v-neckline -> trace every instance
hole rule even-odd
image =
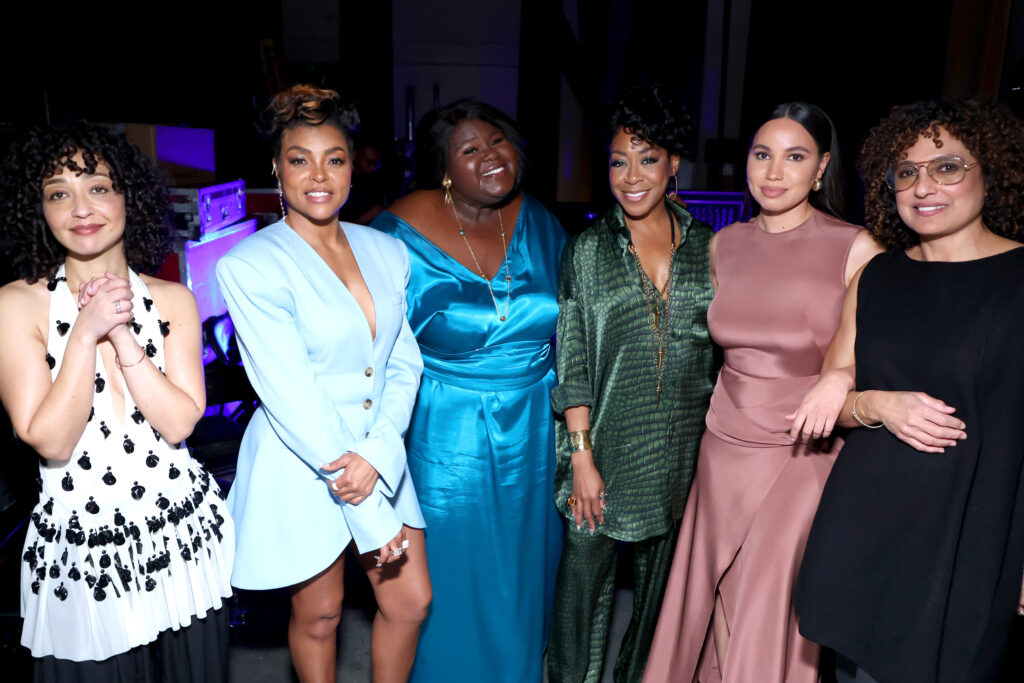
[[[417,229],[407,221],[396,214],[391,214],[399,221],[412,233],[442,255],[447,260],[453,263],[460,269],[470,276],[472,281],[493,285],[498,279],[504,271],[504,267],[499,267],[492,278],[486,279],[459,261]],[[524,196],[519,209],[511,238],[508,242],[506,249],[506,258],[511,266],[511,255],[522,231],[521,221],[526,200]]]
[[[98,342],[95,349],[96,369],[102,371],[102,377],[107,385],[107,390],[104,397],[110,417],[118,421],[118,427],[119,431],[127,425],[130,415],[128,408],[128,402],[129,390],[123,372],[119,372],[122,398],[122,411],[116,411],[113,399],[112,388],[110,387],[112,375],[101,353]],[[69,301],[71,306],[77,307],[75,296],[71,290],[62,264],[57,276],[65,277],[59,284],[65,290],[65,298]],[[134,287],[140,284],[145,286],[137,276],[133,277],[134,273],[129,269],[129,282]],[[133,302],[141,289],[136,293],[133,288]],[[146,289],[144,296],[148,294],[148,289]]]
[[[364,268],[361,262],[356,244],[351,238],[343,223],[339,222],[340,227],[352,252],[357,269],[370,297],[374,318],[374,324],[372,328],[368,317],[359,302],[349,288],[314,247],[282,219],[285,229],[307,248],[311,251],[323,268],[332,279],[337,282],[355,307],[366,324],[365,330],[369,333],[371,345],[375,344],[379,327],[379,321],[378,310],[376,306],[376,298],[371,288],[370,281],[364,276]]]

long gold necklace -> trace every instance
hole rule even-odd
[[[506,274],[505,278],[507,291],[506,292],[505,312],[503,315],[498,306],[497,301],[489,280],[484,273],[480,265],[470,244],[465,231],[461,224],[456,210],[453,203],[452,207],[458,227],[459,232],[465,243],[480,276],[485,282],[489,291],[500,321],[505,322],[508,316],[510,299],[510,286],[511,280],[505,231],[500,210],[497,211],[500,229],[500,233],[503,246],[504,262]]]
[[[670,226],[670,257],[668,275],[663,289],[659,291],[644,270],[634,244],[630,240],[629,249],[635,260],[648,313],[648,320],[655,345],[654,355],[657,377],[657,385],[656,406],[660,403],[663,382],[664,364],[666,354],[665,339],[669,323],[671,292],[674,262],[674,255],[676,251],[674,215],[669,210]]]

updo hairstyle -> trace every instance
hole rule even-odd
[[[281,141],[284,131],[301,126],[318,126],[326,124],[334,126],[344,134],[350,151],[354,150],[352,135],[359,127],[359,118],[356,109],[351,105],[345,104],[335,90],[322,89],[306,84],[298,84],[277,94],[257,118],[256,127],[263,139],[271,143],[273,158],[278,158],[281,151]]]
[[[441,182],[447,171],[452,136],[459,122],[470,120],[480,120],[498,128],[515,149],[517,158],[517,169],[513,188],[507,197],[514,197],[519,193],[524,173],[525,160],[522,135],[514,121],[503,112],[492,106],[482,102],[466,99],[462,99],[429,112],[419,121],[414,136],[414,159],[417,170],[416,189],[435,189],[441,187]]]

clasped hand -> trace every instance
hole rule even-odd
[[[377,470],[361,456],[354,452],[347,452],[334,461],[320,466],[321,471],[332,472],[344,469],[343,473],[334,480],[329,482],[330,492],[348,504],[357,505],[367,498],[373,490],[379,476]]]
[[[116,341],[113,337],[122,332],[127,335],[127,324],[132,318],[132,290],[129,281],[108,272],[103,276],[94,278],[80,285],[78,295],[78,306],[80,311],[76,326],[88,335],[91,340],[98,341],[106,336]]]

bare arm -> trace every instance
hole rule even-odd
[[[182,285],[146,277],[146,282],[163,319],[170,323],[170,332],[164,339],[164,372],[160,371],[147,356],[126,325],[118,325],[108,336],[122,364],[122,371],[134,402],[150,424],[170,443],[178,443],[190,434],[205,410],[205,387],[202,360],[202,337],[196,302],[191,292]]]
[[[71,329],[60,369],[52,380],[47,360],[46,333],[57,334],[55,330],[48,331],[49,293],[41,282],[32,286],[20,280],[0,289],[0,324],[4,337],[0,349],[0,396],[19,437],[45,459],[62,460],[69,458],[85,427],[93,401],[97,343],[114,325],[123,325],[131,318],[130,309],[117,314],[111,297],[130,298],[130,290],[115,288],[105,293],[103,300],[109,304],[82,311]]]

